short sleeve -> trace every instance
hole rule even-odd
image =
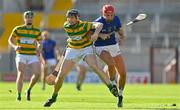
[[[17,27],[15,27],[12,31],[11,36],[16,37],[18,36],[17,29]]]
[[[92,29],[93,29],[93,22],[87,22],[87,29],[88,31]]]
[[[122,27],[121,22],[119,18],[120,17],[115,16],[115,22],[116,26],[115,31],[117,31]]]
[[[68,22],[66,22],[68,21],[64,22],[63,27],[66,33],[68,30]]]
[[[40,41],[42,40],[41,34],[40,30],[37,36],[37,39],[35,40]]]

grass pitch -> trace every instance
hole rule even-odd
[[[75,89],[75,84],[64,84],[60,92],[56,103],[55,103],[49,108],[44,108],[43,105],[46,100],[51,96],[52,90],[52,86],[47,86],[46,90],[44,91],[41,90],[41,85],[40,83],[35,86],[32,91],[31,100],[32,101],[26,101],[25,98],[25,94],[23,93],[22,95],[22,99],[21,103],[16,101],[15,83],[2,83],[1,81],[0,86],[0,109],[3,110],[48,110],[46,109],[53,110],[119,110],[117,109],[126,110],[180,110],[180,85],[144,85],[130,84],[126,85],[126,87],[124,93],[124,104],[123,108],[118,108],[117,105],[117,101],[116,99],[108,90],[103,84],[84,84],[81,91],[80,92]],[[25,83],[23,89],[24,92],[26,88],[27,88],[27,83]]]

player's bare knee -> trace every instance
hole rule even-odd
[[[21,78],[25,77],[24,76],[24,72],[20,72],[19,70],[18,75],[18,77]]]

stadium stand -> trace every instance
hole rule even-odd
[[[22,14],[18,13],[7,13],[2,15],[3,19],[3,26],[4,32],[3,32],[1,37],[0,38],[0,48],[1,46],[0,51],[7,51],[8,49],[8,38],[13,28],[18,25],[22,24]],[[13,17],[13,21],[12,19]]]
[[[66,13],[67,9],[68,9],[72,8],[73,4],[72,0],[55,0],[54,4],[52,8],[52,11],[63,11],[64,12],[65,11]]]
[[[63,24],[65,20],[65,16],[61,14],[50,13],[48,16],[47,29],[53,30],[57,30],[62,28],[63,26]]]

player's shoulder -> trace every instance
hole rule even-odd
[[[69,22],[67,21],[65,21],[63,25],[64,28],[69,28],[70,26]]]
[[[33,26],[32,30],[33,28],[33,30],[41,32],[41,30],[37,27]]]
[[[95,22],[101,22],[105,19],[101,16],[97,18],[96,17]]]
[[[79,27],[90,25],[94,23],[90,21],[84,21],[80,20],[78,26],[79,24],[78,28]]]
[[[17,25],[19,26],[15,26],[14,29],[14,30],[21,29],[25,27],[25,25]]]
[[[87,23],[92,21],[80,20],[79,19],[79,24],[82,24]]]
[[[85,24],[89,22],[87,21],[85,21],[79,20],[79,25]]]
[[[120,20],[120,19],[116,14],[114,17],[114,20]]]

